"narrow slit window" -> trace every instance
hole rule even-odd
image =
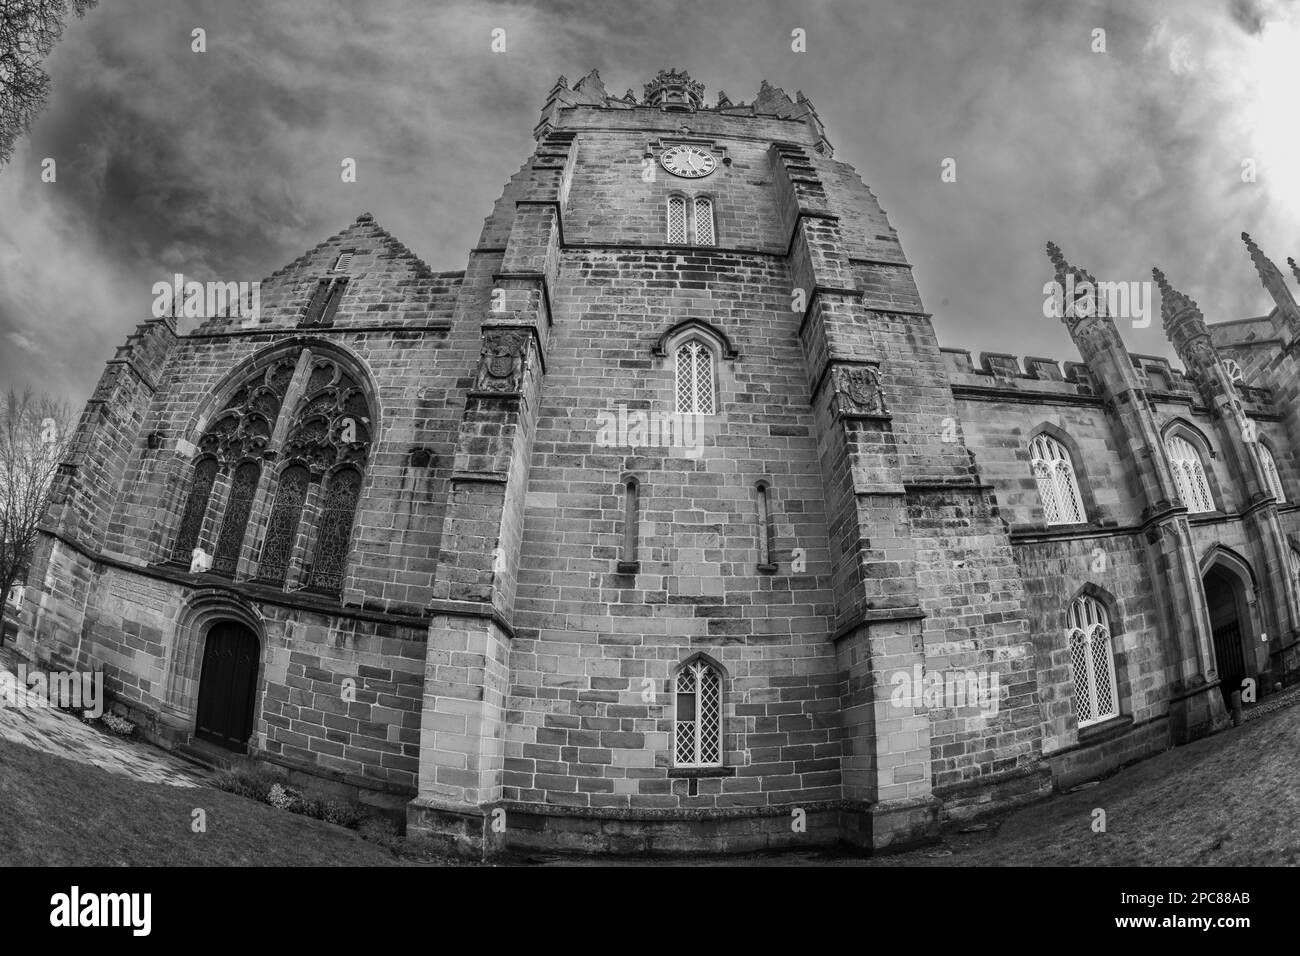
[[[635,573],[639,570],[638,547],[638,532],[639,510],[638,506],[639,484],[635,478],[630,477],[625,480],[623,487],[624,503],[622,555],[617,567],[620,573]]]
[[[775,518],[772,512],[770,486],[765,482],[759,482],[756,486],[756,492],[758,515],[759,571],[775,571],[777,566],[776,555],[776,537]]]

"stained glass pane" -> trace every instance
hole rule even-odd
[[[172,559],[189,564],[193,550],[198,544],[203,522],[218,468],[218,463],[214,459],[208,458],[199,462],[195,467],[190,491],[172,553]]]
[[[281,585],[285,579],[295,540],[309,483],[309,473],[305,467],[294,466],[285,470],[281,476],[269,521],[258,569],[258,578]]]
[[[233,576],[236,570],[260,475],[260,466],[251,462],[246,462],[237,468],[234,475],[222,525],[213,559],[212,570],[220,575]]]
[[[337,593],[341,588],[348,564],[351,532],[360,491],[360,473],[349,469],[335,472],[326,491],[321,514],[316,551],[312,570],[310,586],[314,589]]]

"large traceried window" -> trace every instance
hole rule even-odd
[[[699,339],[691,339],[679,345],[675,351],[676,367],[676,412],[683,413],[712,415],[715,411],[715,383],[713,351]]]
[[[721,766],[723,754],[722,711],[722,681],[720,673],[703,659],[686,664],[675,677],[674,764],[678,767],[702,767]]]
[[[1032,472],[1037,481],[1040,497],[1048,525],[1073,524],[1088,521],[1069,453],[1061,443],[1047,434],[1039,434],[1031,442],[1030,447]]]
[[[1067,611],[1067,635],[1079,728],[1120,715],[1109,620],[1105,607],[1094,597],[1082,595],[1073,602]]]
[[[236,575],[255,505],[263,491],[261,460],[274,457],[283,462],[266,520],[254,576],[264,583],[336,594],[341,590],[351,557],[350,543],[372,440],[370,404],[358,381],[336,360],[304,348],[296,358],[284,358],[266,368],[241,387],[200,440],[191,488],[171,552],[172,561],[189,561],[192,550],[205,546],[202,529],[216,479],[223,474],[231,475],[210,570],[228,578]],[[274,428],[283,406],[295,413],[283,429]],[[314,531],[315,549],[312,555],[294,553],[311,540]],[[319,502],[308,492],[317,481],[323,489]],[[278,445],[275,436],[284,433],[286,438]]]
[[[1215,505],[1201,459],[1195,447],[1185,438],[1179,435],[1170,435],[1166,440],[1166,450],[1173,469],[1180,495],[1191,514],[1215,511]]]
[[[1268,487],[1279,505],[1286,502],[1286,497],[1274,458],[1269,448],[1261,442],[1257,444]]]

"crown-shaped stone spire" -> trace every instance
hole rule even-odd
[[[1248,233],[1242,231],[1241,236],[1246,245],[1256,269],[1266,290],[1272,297],[1288,328],[1294,334],[1300,334],[1300,311],[1280,269],[1264,254]]]
[[[1152,273],[1161,294],[1161,317],[1167,331],[1174,323],[1190,318],[1203,321],[1203,317],[1197,303],[1187,295],[1173,288],[1169,283],[1164,273],[1158,268],[1153,268]]]
[[[1097,292],[1095,278],[1085,270],[1070,264],[1065,258],[1059,246],[1050,241],[1046,244],[1047,254],[1053,265],[1059,295],[1060,317],[1072,327],[1090,315],[1104,315],[1104,306]]]
[[[686,72],[673,69],[659,71],[655,79],[645,85],[643,103],[648,106],[687,110],[696,110],[702,107],[704,84],[692,80]]]
[[[1161,314],[1164,331],[1190,373],[1199,378],[1202,372],[1212,367],[1217,359],[1202,313],[1197,303],[1187,295],[1173,288],[1162,271],[1153,267],[1152,274],[1161,294]]]

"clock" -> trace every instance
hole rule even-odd
[[[660,162],[664,169],[676,176],[687,178],[700,178],[708,175],[716,169],[717,161],[713,154],[701,147],[692,145],[677,145],[664,150],[660,155]]]

